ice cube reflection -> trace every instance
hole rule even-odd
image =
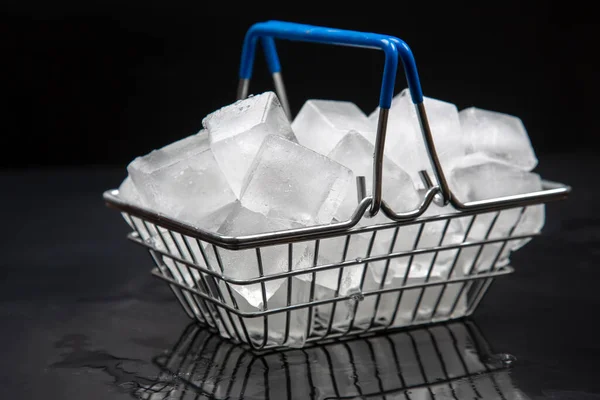
[[[344,341],[336,341],[322,345],[285,351],[253,352],[246,347],[234,344],[194,324],[188,326],[171,352],[157,356],[154,360],[166,376],[179,376],[179,384],[167,393],[169,398],[246,399],[326,399],[334,398],[405,399],[454,399],[472,398],[495,399],[527,399],[526,395],[511,383],[509,364],[487,361],[497,359],[477,326],[470,320],[456,322]],[[137,393],[146,399],[156,399],[157,392]]]

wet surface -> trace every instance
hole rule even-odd
[[[6,398],[84,399],[203,399],[207,398],[284,399],[289,398],[450,399],[481,398],[551,400],[600,399],[599,330],[595,321],[599,308],[600,221],[594,213],[599,191],[590,177],[600,163],[584,155],[540,157],[540,173],[546,178],[572,185],[574,192],[569,200],[548,205],[544,233],[513,256],[514,274],[497,279],[470,320],[298,350],[256,355],[190,323],[168,287],[148,273],[153,263],[145,251],[125,239],[128,229],[116,211],[105,208],[100,193],[119,184],[124,170],[94,169],[2,172],[0,180],[10,195],[1,197],[5,227],[0,233],[2,256],[0,260],[0,338],[4,346],[0,360],[0,390]]]

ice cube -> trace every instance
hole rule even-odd
[[[296,222],[305,225],[330,223],[338,209],[353,179],[352,172],[347,168],[303,146],[276,135],[270,135],[264,141],[250,169],[242,190],[241,201],[244,207],[272,218]]]
[[[364,176],[368,196],[372,194],[373,172],[373,164],[374,146],[362,135],[356,131],[352,130],[343,137],[328,155],[333,160],[351,169],[355,176]],[[383,198],[394,211],[402,212],[414,209],[419,205],[420,199],[410,176],[387,157],[385,157],[383,163]],[[336,215],[336,219],[341,220],[349,219],[357,207],[357,191],[355,180],[351,185]]]
[[[144,206],[142,199],[131,178],[132,177],[127,176],[122,182],[118,190],[118,197],[130,204],[140,207]],[[136,230],[139,229],[137,226],[141,226],[142,222],[139,218],[127,214],[123,212],[122,215],[127,224],[132,228]]]
[[[368,115],[368,119],[371,124],[373,132],[374,131],[376,131],[377,125],[379,118],[379,112],[380,112],[379,108],[376,108],[375,110]]]
[[[318,255],[316,265],[314,262],[315,246],[311,245],[304,248],[305,256],[302,257],[303,263],[295,264],[295,269],[336,264],[346,261],[354,261],[359,260],[365,257],[367,253],[368,242],[362,234],[353,234],[348,241],[346,236],[336,237],[323,239],[319,241]],[[297,277],[307,282],[315,281],[318,286],[337,292],[341,296],[358,291],[361,284],[364,268],[364,263],[359,263],[346,266],[323,270],[305,274],[299,275]]]
[[[137,189],[134,185],[131,177],[127,176],[123,181],[119,187],[118,192],[119,197],[129,203],[134,205],[143,206],[141,197]]]
[[[424,188],[419,175],[420,170],[428,171],[433,179],[433,171],[420,126],[415,107],[411,99],[409,91],[405,89],[393,98],[392,105],[389,112],[385,149],[385,154],[402,169],[408,173],[419,188]],[[445,172],[452,161],[461,158],[465,153],[462,140],[462,135],[457,107],[451,103],[431,98],[425,96],[424,104],[437,153]]]
[[[210,138],[210,145],[217,161],[235,194],[239,198],[244,178],[265,137],[269,135],[279,135],[291,141],[297,141],[286,115],[275,93],[271,92],[265,92],[234,103],[224,107],[206,116],[203,121],[203,126],[208,130]]]
[[[292,124],[292,128],[298,139],[299,143],[315,151],[324,155],[328,155],[337,144],[346,134],[350,130],[355,130],[366,136],[374,139],[375,133],[372,124],[362,110],[361,110],[353,103],[345,101],[327,100],[317,100],[315,99],[306,101],[295,118]]]
[[[410,325],[416,322],[432,318],[434,311],[436,317],[448,317],[454,305],[453,315],[464,314],[466,293],[462,294],[460,288],[460,284],[449,284],[444,290],[442,284],[446,278],[438,276],[430,277],[428,282],[432,283],[439,282],[439,286],[417,287],[401,291],[397,289],[412,285],[418,286],[426,282],[424,277],[410,278],[406,280],[395,278],[384,284],[375,281],[369,270],[365,275],[362,292],[351,295],[349,300],[332,301],[342,295],[335,296],[335,292],[328,288],[317,286],[316,292],[318,300],[332,300],[330,302],[317,306],[317,322],[320,326],[327,327],[331,326],[335,330],[347,331],[351,329],[369,329],[378,324],[382,324],[388,327],[397,327]],[[373,292],[380,290],[389,290],[390,288],[398,290],[379,294]],[[460,292],[460,298],[456,300]]]
[[[507,196],[534,192],[542,190],[542,181],[538,174],[525,171],[491,159],[483,153],[474,153],[467,156],[460,162],[455,164],[449,177],[449,181],[451,188],[459,200],[463,202],[492,199]],[[469,240],[480,240],[502,238],[515,235],[524,235],[540,233],[545,221],[545,208],[543,204],[529,206],[524,208],[520,207],[493,212],[483,213],[474,217],[469,233]],[[495,257],[502,247],[502,243],[485,245],[486,250],[480,255],[477,270],[490,269],[489,259]],[[508,242],[498,260],[506,265],[509,250],[515,250],[526,244],[530,239],[521,239]],[[471,219],[462,219],[466,230],[471,223]],[[474,248],[469,251],[465,250],[466,254],[474,255],[478,248]]]
[[[203,131],[154,151],[145,156],[137,158],[128,165],[128,172],[144,203],[156,211],[190,224],[195,225],[203,218],[220,208],[236,200],[236,198],[219,167],[209,147],[206,132]]]
[[[403,253],[418,250],[425,250],[440,246],[455,245],[464,242],[464,228],[458,218],[445,219],[412,224],[398,227],[397,231],[393,228],[383,229],[378,232],[372,254],[376,256],[394,253]],[[373,265],[371,269],[376,282],[380,283],[384,275],[388,284],[393,278],[426,278],[429,274],[430,278],[442,278],[448,273],[455,261],[458,250],[453,248],[447,250],[431,251],[418,254],[407,255],[390,258],[386,273],[384,261]],[[450,206],[440,207],[432,202],[421,218],[433,217],[441,215],[452,215],[458,212]],[[375,222],[383,217],[375,216]]]
[[[150,229],[152,235],[149,241],[153,246],[156,249],[178,258],[181,258],[187,261],[193,261],[187,250],[185,239],[182,235],[167,230],[161,227]],[[163,262],[168,268],[174,280],[191,287],[196,287],[196,281],[199,277],[198,272],[184,263],[178,262],[171,257],[161,255]]]
[[[212,269],[217,270],[222,269],[223,276],[241,281],[276,274],[290,270],[287,245],[266,246],[258,249],[230,250],[209,245],[207,250],[208,262]],[[242,206],[238,206],[233,209],[216,233],[228,236],[238,236],[279,231],[299,226],[285,220],[268,218],[261,214],[250,210]],[[252,307],[262,309],[265,300],[269,300],[283,283],[283,279],[264,280],[264,299],[263,294],[262,283],[246,284],[231,284],[231,287],[244,297]],[[303,251],[299,250],[296,254],[300,257],[292,261],[301,269]]]
[[[231,321],[227,321],[229,325],[233,321],[235,331],[245,339],[245,330],[250,339],[255,345],[261,346],[266,335],[266,344],[279,346],[300,347],[304,345],[309,329],[308,308],[300,308],[292,311],[274,313],[266,316],[246,317],[232,317]],[[249,302],[247,298],[237,291],[228,291],[224,287],[221,291],[230,305],[236,306],[239,311],[244,313],[265,311],[303,304],[309,302],[310,288],[307,283],[294,277],[290,277],[279,286],[268,300],[266,307],[259,307]],[[265,333],[265,318],[267,323],[267,330]],[[234,300],[231,300],[230,292]]]
[[[207,232],[216,233],[220,227],[225,221],[232,211],[240,207],[240,204],[238,200],[222,207],[201,219],[198,223],[198,228]],[[185,251],[186,258],[203,268],[209,269],[206,263],[205,257],[208,253],[207,250],[202,251],[201,246],[205,249],[207,243],[189,238],[186,246],[181,246]],[[190,271],[197,281],[200,277],[198,273],[195,269],[190,269]],[[214,271],[216,265],[212,266]]]
[[[221,226],[234,209],[240,208],[240,203],[238,199],[232,202],[223,206],[218,209],[207,215],[198,222],[198,228],[210,232],[216,232]]]
[[[459,116],[463,135],[464,144],[467,154],[481,152],[493,159],[527,171],[533,170],[536,166],[538,161],[524,125],[521,119],[515,116],[494,111],[486,110],[474,107],[470,107],[459,112]]]

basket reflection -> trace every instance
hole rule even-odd
[[[188,326],[170,353],[157,356],[154,361],[167,377],[177,376],[177,384],[169,387],[148,387],[137,394],[143,399],[357,399],[523,399],[528,398],[512,385],[508,367],[511,357],[494,355],[477,326],[468,320],[372,336],[332,342],[301,349],[256,353],[243,346],[235,344],[195,324]]]

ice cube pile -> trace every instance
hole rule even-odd
[[[128,202],[178,220],[190,226],[225,236],[243,236],[343,221],[352,217],[358,204],[356,177],[365,177],[368,196],[372,187],[372,165],[379,109],[368,115],[351,102],[335,100],[307,100],[291,123],[274,92],[265,92],[225,106],[204,117],[200,132],[134,159],[127,167],[128,175],[119,189],[119,195]],[[466,306],[466,293],[459,284],[433,286],[364,297],[362,292],[444,280],[491,269],[495,265],[507,265],[511,253],[524,245],[527,239],[485,245],[420,253],[364,263],[363,258],[494,238],[538,233],[544,225],[544,205],[531,207],[410,225],[372,232],[294,243],[292,252],[287,245],[267,246],[259,250],[225,250],[204,242],[191,250],[202,265],[240,283],[223,289],[230,301],[246,312],[268,310],[311,301],[344,297],[349,299],[314,307],[313,322],[304,308],[296,309],[289,318],[270,318],[268,341],[289,346],[302,346],[314,323],[340,330],[370,325],[374,320],[394,326],[451,313],[460,314]],[[524,125],[518,117],[473,107],[459,111],[454,104],[426,97],[424,101],[438,154],[452,190],[463,203],[541,190],[541,178],[533,171],[538,162]],[[394,97],[389,115],[383,170],[383,199],[398,213],[418,208],[426,188],[418,173],[425,170],[434,177],[410,95],[406,89]],[[173,262],[165,263],[176,279],[193,286],[198,274],[183,273]],[[307,273],[255,283],[241,284],[247,280],[299,269]],[[256,318],[246,324],[251,338],[265,337],[264,324]],[[390,222],[381,212],[375,218],[362,217],[359,227]],[[424,216],[455,213],[452,207],[431,205]],[[345,268],[313,268],[355,260]],[[157,246],[168,252],[171,246],[163,238]],[[159,228],[150,231],[158,243]]]

